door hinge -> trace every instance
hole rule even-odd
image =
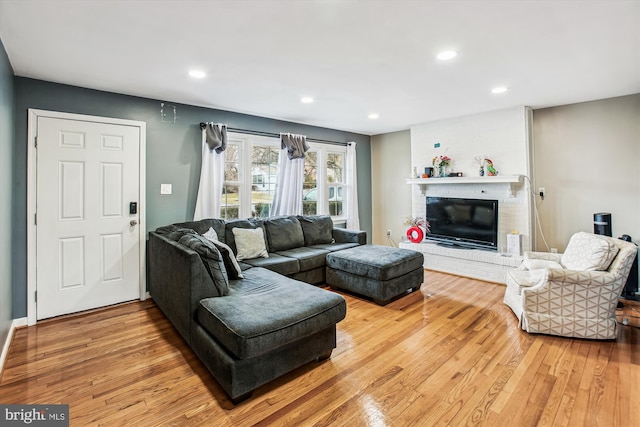
[[[34,225],[38,226],[37,225],[37,213],[35,213],[34,216]]]
[[[34,293],[34,299],[37,304],[37,289]]]
[[[34,139],[34,144],[36,149],[38,146],[38,138],[37,135]]]

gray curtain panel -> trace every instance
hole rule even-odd
[[[211,151],[215,150],[219,154],[226,150],[227,142],[227,129],[226,125],[218,125],[211,123],[206,123],[206,141]]]
[[[301,158],[304,158],[306,151],[310,148],[306,140],[306,136],[302,135],[286,134],[281,134],[281,149],[287,149],[287,155],[290,160]]]

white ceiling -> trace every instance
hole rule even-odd
[[[432,1],[294,1],[164,1],[0,0],[0,35],[16,75],[149,98],[234,111],[371,135],[405,129],[417,123],[523,105],[539,108],[640,93],[640,0]],[[446,49],[456,49],[460,55],[445,64],[435,59],[437,53]],[[193,67],[207,72],[207,78],[197,81],[186,74]],[[500,95],[491,94],[492,86],[507,85],[510,91]],[[313,104],[300,104],[300,97],[307,95],[316,98]],[[376,121],[366,118],[372,111],[381,115]]]

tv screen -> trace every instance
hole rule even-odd
[[[430,225],[430,230],[426,238],[446,244],[493,250],[497,250],[498,228],[498,201],[494,200],[436,197],[426,197],[426,218]]]

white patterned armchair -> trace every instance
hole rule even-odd
[[[638,250],[636,244],[605,236],[581,232],[572,236],[564,254],[533,252],[526,252],[524,262],[518,269],[507,273],[507,286],[503,302],[513,310],[519,321],[518,326],[530,333],[540,333],[571,337],[595,339],[615,339],[617,335],[617,325],[615,314],[617,303],[625,284],[633,261]]]

